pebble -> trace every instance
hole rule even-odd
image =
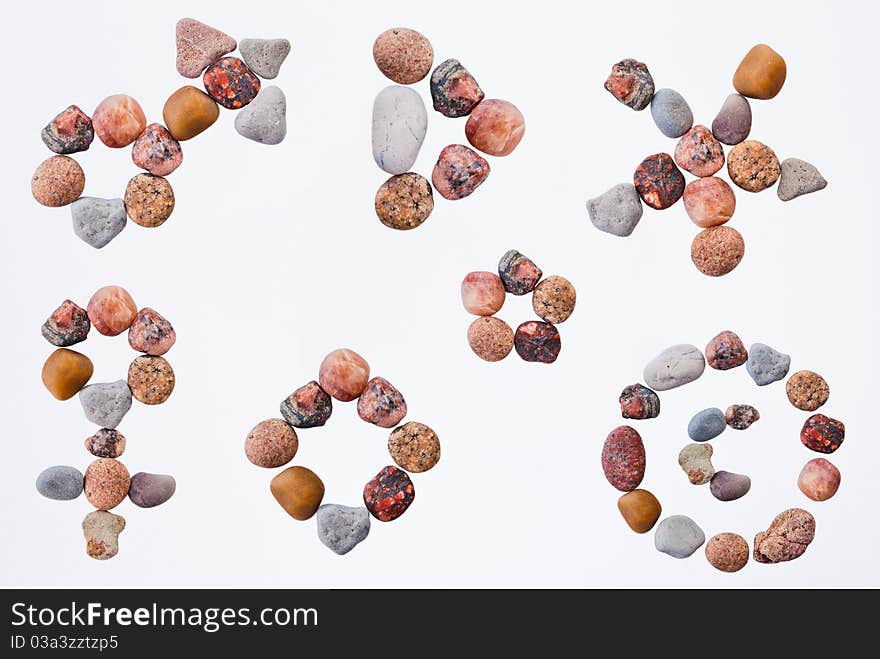
[[[646,456],[644,444],[638,432],[630,426],[620,426],[611,431],[604,442],[601,459],[604,474],[609,483],[618,490],[626,492],[634,490],[638,487],[644,477],[646,466]]]
[[[542,280],[536,287],[533,293],[532,302],[533,310],[539,317],[547,322],[555,324],[562,323],[570,317],[574,310],[576,302],[576,291],[572,284],[565,278],[553,275]]]
[[[516,250],[508,250],[499,261],[498,271],[506,292],[514,295],[521,296],[533,291],[543,274],[540,268],[530,259]]]
[[[786,385],[786,391],[788,398],[795,408],[805,411],[814,411],[826,403],[830,395],[830,389],[824,378],[815,372],[804,370],[793,374],[789,379]]]
[[[68,400],[79,392],[92,376],[93,372],[93,365],[90,359],[84,355],[66,348],[59,348],[48,357],[42,369],[42,382],[49,392],[58,400]]]
[[[640,197],[648,206],[657,210],[663,210],[672,206],[682,197],[685,186],[685,181],[684,177],[673,161],[672,157],[665,153],[660,153],[648,157],[638,166],[634,174],[634,185]]]
[[[469,313],[480,316],[492,316],[500,310],[505,302],[506,292],[502,281],[498,274],[487,272],[471,272],[464,277],[461,286],[461,298],[464,307]]]
[[[274,477],[269,485],[271,493],[286,512],[295,519],[302,521],[309,519],[316,513],[322,501],[325,489],[321,479],[309,469],[301,466],[294,466],[286,469]]]
[[[402,393],[383,377],[373,377],[367,383],[357,402],[357,411],[360,418],[365,421],[383,428],[394,428],[407,414],[407,405]]]
[[[350,507],[334,504],[324,504],[319,507],[316,517],[318,538],[326,546],[338,555],[345,555],[368,536],[370,529],[370,514],[364,506]]]
[[[490,362],[496,362],[502,360],[514,349],[514,332],[507,323],[497,317],[483,316],[474,320],[468,328],[467,336],[469,345],[474,353],[483,360]]]
[[[699,378],[705,369],[705,362],[702,352],[693,345],[685,344],[679,344],[667,348],[649,362],[644,369],[643,377],[648,387],[656,391],[664,391],[685,385]]]
[[[180,144],[165,127],[157,123],[152,123],[147,126],[144,131],[133,143],[132,158],[134,164],[152,174],[159,176],[166,176],[178,168],[182,161],[183,155]]]
[[[732,218],[736,207],[736,198],[734,192],[724,180],[716,177],[708,177],[692,181],[685,188],[683,195],[683,200],[686,212],[691,220],[698,226],[702,228],[707,228],[724,224]]]
[[[91,463],[85,472],[84,481],[84,490],[87,500],[97,509],[107,511],[120,504],[127,496],[131,481],[128,471],[123,463],[117,460],[106,458],[99,458]]]
[[[682,515],[675,515],[666,518],[660,522],[655,533],[655,548],[659,551],[678,559],[683,559],[692,555],[705,541],[705,535],[701,528],[690,518]]]
[[[384,522],[393,521],[402,515],[408,508],[414,500],[414,487],[411,480],[406,472],[392,466],[386,466],[372,479],[364,486],[363,497],[365,505],[369,512],[377,519]]]
[[[618,101],[636,111],[644,110],[650,104],[655,92],[655,85],[652,77],[646,65],[634,59],[628,58],[615,64],[604,84],[605,89],[613,95]]]
[[[175,140],[182,141],[191,139],[201,133],[215,123],[219,116],[219,108],[216,102],[201,90],[191,85],[187,85],[177,90],[167,99],[163,108],[163,120],[169,132]]]
[[[713,454],[713,447],[709,444],[689,444],[681,450],[678,457],[678,462],[682,469],[686,473],[691,484],[696,485],[702,485],[710,482],[715,475],[715,471],[711,462],[711,458]]]
[[[641,489],[636,489],[621,496],[618,500],[618,508],[625,521],[634,532],[641,534],[645,533],[652,529],[661,515],[662,509],[660,503],[651,492]]]
[[[751,98],[765,100],[774,98],[781,90],[785,82],[787,73],[785,61],[776,51],[764,44],[758,44],[749,50],[738,67],[733,78],[734,88],[742,95]]]
[[[131,407],[132,401],[132,393],[126,381],[120,380],[110,383],[98,383],[85,386],[79,393],[79,399],[87,419],[91,422],[103,428],[113,429],[120,423]]]
[[[747,140],[733,147],[728,156],[728,173],[732,181],[739,187],[750,192],[760,192],[773,186],[779,178],[781,170],[780,164],[776,155],[769,147],[760,142],[753,140]]]
[[[133,359],[128,372],[128,385],[134,398],[140,402],[149,405],[157,405],[165,402],[173,392],[175,384],[175,376],[171,366],[164,357],[158,356],[143,355]]]
[[[176,482],[172,475],[157,474],[138,472],[131,477],[131,483],[128,496],[135,505],[142,508],[151,508],[163,504],[171,498],[176,490]]]
[[[430,427],[418,422],[409,422],[391,431],[388,442],[388,450],[395,463],[401,468],[412,473],[421,473],[430,469],[438,463],[441,456],[441,449],[438,436]]]
[[[322,389],[328,394],[339,401],[346,402],[354,400],[359,397],[367,385],[370,373],[370,368],[366,360],[357,353],[349,349],[337,349],[327,355],[320,365],[318,380]]]
[[[757,409],[749,405],[744,405],[736,404],[728,407],[725,413],[725,418],[728,426],[736,430],[745,430],[760,419],[760,415]]]
[[[420,33],[414,30],[406,28],[392,28],[380,34],[375,41],[373,47],[373,58],[380,71],[387,77],[398,84],[407,85],[420,81],[428,74],[433,63],[433,49],[428,39]]]
[[[486,179],[489,175],[490,169],[489,163],[474,151],[463,145],[449,145],[441,151],[432,173],[432,183],[440,195],[449,200],[456,200],[464,198],[473,193]]]
[[[85,447],[88,452],[93,455],[100,458],[119,458],[124,452],[126,444],[126,439],[121,433],[114,429],[102,428],[96,433],[85,440]]]
[[[55,155],[39,164],[32,177],[31,190],[35,200],[44,206],[51,207],[61,207],[72,203],[82,194],[85,184],[85,175],[79,164],[68,156]]]
[[[411,88],[394,85],[381,90],[374,100],[372,120],[372,149],[374,160],[382,170],[394,175],[407,173],[416,160],[427,131],[427,113],[420,95]]]
[[[488,99],[481,102],[470,114],[465,126],[465,134],[471,145],[478,150],[493,156],[506,156],[513,152],[524,136],[525,130],[524,117],[517,107],[508,101],[495,99]]]
[[[275,145],[283,141],[287,134],[286,113],[286,98],[282,90],[275,85],[263,88],[253,101],[246,107],[238,113],[235,119],[235,128],[238,133],[246,138],[262,144]]]
[[[528,362],[551,363],[555,362],[561,350],[561,340],[559,332],[552,324],[538,321],[526,321],[518,326],[514,336],[514,347],[517,353],[523,360]]]
[[[296,455],[298,448],[298,438],[293,428],[281,419],[267,419],[259,423],[248,433],[245,443],[245,454],[249,461],[257,466],[267,468],[274,468],[282,466],[290,462]]]
[[[43,129],[41,133],[42,140],[47,147],[56,154],[66,155],[87,150],[94,138],[94,131],[91,119],[76,105],[71,105],[54,117]]]
[[[410,172],[404,174],[393,176],[380,186],[375,199],[375,208],[377,216],[384,225],[390,228],[400,230],[409,230],[420,226],[432,212],[434,205],[431,185],[425,178],[418,174]]]
[[[280,409],[281,414],[287,423],[296,428],[310,428],[323,426],[330,417],[332,412],[332,399],[320,386],[316,381],[312,381],[299,388],[281,402]]]
[[[115,336],[129,329],[137,316],[137,307],[129,293],[122,286],[104,286],[94,293],[87,305],[87,312],[92,325],[101,334],[107,336]]]
[[[705,352],[707,361],[710,367],[717,370],[729,370],[740,366],[746,363],[748,359],[748,353],[740,337],[731,331],[723,331],[708,342]]]
[[[175,202],[173,190],[169,182],[160,176],[144,173],[140,173],[131,179],[125,189],[124,202],[129,218],[138,225],[149,228],[157,227],[163,224],[170,216],[174,208]]]
[[[190,18],[183,18],[176,23],[176,47],[177,51],[176,66],[178,72],[183,76],[189,78],[197,78],[211,64],[224,55],[235,50],[237,45],[235,39],[224,33],[203,23]]]
[[[710,492],[716,499],[726,502],[736,500],[746,495],[750,489],[751,485],[751,479],[746,475],[721,470],[716,472],[710,483]]]
[[[798,488],[810,499],[818,502],[827,500],[834,496],[840,487],[841,475],[838,469],[830,462],[823,458],[815,458],[806,463],[798,478]]]
[[[744,256],[745,246],[742,235],[733,228],[726,226],[713,226],[702,231],[693,239],[691,249],[691,257],[694,264],[700,272],[708,276],[717,277],[728,274],[738,266]]]
[[[801,196],[822,190],[827,186],[827,182],[816,167],[805,161],[794,158],[789,158],[782,161],[780,168],[780,175],[777,193],[780,200],[789,201]]]
[[[620,405],[623,418],[644,420],[658,417],[660,412],[660,401],[659,397],[655,392],[641,384],[638,383],[628,386],[623,390],[619,398]]]
[[[587,201],[587,211],[593,226],[601,231],[620,237],[626,237],[632,234],[639,222],[643,214],[643,207],[638,193],[634,185],[629,183],[623,183],[615,186],[601,195]]]
[[[767,531],[757,533],[754,542],[753,559],[761,563],[777,563],[793,560],[803,555],[815,535],[815,519],[808,511],[797,508],[793,508],[784,511],[775,517]]]
[[[239,44],[239,51],[243,60],[256,75],[264,79],[273,79],[277,77],[283,64],[291,49],[291,43],[286,39],[281,38],[273,39],[261,39],[245,38]]]
[[[123,94],[116,94],[103,99],[93,113],[92,120],[94,130],[101,141],[107,146],[113,148],[123,148],[133,143],[143,132],[146,126],[146,117],[139,103],[133,97]]]
[[[41,327],[41,335],[51,344],[58,347],[66,347],[83,341],[87,338],[91,325],[86,311],[67,298],[55,311],[54,311]]]
[[[147,307],[138,311],[135,319],[128,331],[128,343],[136,351],[155,356],[160,356],[168,352],[176,341],[176,334],[170,322],[153,309]]]
[[[127,221],[126,210],[122,199],[105,199],[90,197],[80,197],[71,204],[71,210],[74,233],[82,240],[91,246],[99,249],[105,246],[125,228]]]
[[[240,109],[253,101],[261,89],[261,82],[241,59],[234,57],[224,57],[211,64],[204,73],[203,82],[207,94],[221,106],[228,109]]]
[[[712,124],[712,130],[714,137],[724,144],[733,146],[745,140],[750,133],[752,122],[752,114],[748,100],[740,94],[732,94],[728,96]]]
[[[747,541],[740,535],[728,532],[715,535],[706,544],[705,552],[708,562],[714,567],[722,572],[731,573],[741,570],[748,562],[750,551]]]
[[[36,488],[39,494],[49,499],[63,501],[72,500],[78,498],[83,490],[84,475],[77,469],[71,466],[59,466],[50,467],[42,471],[36,479]]]
[[[722,168],[724,161],[724,152],[722,147],[706,126],[698,125],[690,129],[679,141],[675,150],[675,160],[679,167],[698,177],[710,177]]]
[[[654,95],[651,101],[651,112],[653,120],[663,135],[669,138],[679,138],[689,131],[693,125],[693,113],[685,99],[677,92],[671,89],[659,89]]]
[[[484,93],[470,72],[455,59],[448,59],[435,68],[430,78],[430,88],[434,109],[447,117],[456,118],[467,116],[484,99]]]
[[[845,437],[845,424],[822,414],[817,414],[808,418],[801,430],[801,442],[808,448],[819,453],[830,454],[837,450],[843,442]]]
[[[717,408],[709,408],[697,413],[690,421],[687,429],[688,435],[693,441],[700,442],[704,442],[713,439],[722,433],[726,427],[726,420],[723,412]]]
[[[749,348],[749,358],[746,364],[746,370],[758,386],[765,386],[782,379],[786,376],[789,370],[791,360],[790,356],[780,352],[764,344],[756,343]]]
[[[104,511],[93,511],[86,516],[82,524],[83,532],[87,543],[86,547],[87,555],[98,560],[106,560],[115,556],[118,552],[118,537],[125,527],[125,519],[121,516]]]

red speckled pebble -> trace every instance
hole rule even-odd
[[[203,81],[207,94],[222,106],[228,109],[239,109],[250,103],[257,95],[261,87],[260,80],[241,59],[234,57],[224,57],[213,64],[204,72]]]
[[[446,147],[441,151],[432,173],[432,183],[439,194],[449,200],[456,200],[464,198],[473,193],[486,179],[490,172],[489,163],[477,153],[463,145],[451,145]]]
[[[414,487],[407,473],[393,466],[387,466],[365,485],[363,495],[364,503],[371,514],[377,519],[385,522],[395,520],[405,512],[413,501],[415,496]]]
[[[745,364],[748,359],[748,351],[739,336],[730,331],[722,331],[707,344],[705,352],[707,361],[710,367],[717,370],[728,370]]]
[[[182,163],[183,155],[180,144],[168,131],[165,127],[157,123],[149,124],[134,143],[132,151],[132,160],[139,167],[157,176],[165,176],[174,171]]]
[[[685,186],[685,181],[684,177],[673,161],[672,157],[665,153],[661,153],[647,157],[637,168],[634,175],[634,184],[642,200],[649,206],[657,210],[661,210],[671,207],[682,197]]]
[[[176,341],[176,334],[170,322],[153,309],[146,307],[137,312],[136,318],[129,329],[128,340],[130,345],[134,350],[155,356],[160,356],[169,351]]]
[[[123,288],[119,286],[105,286],[94,293],[87,306],[87,313],[92,325],[98,332],[106,336],[115,336],[130,328],[137,315],[137,307],[129,293]]]
[[[830,454],[837,450],[844,441],[845,433],[845,425],[839,421],[821,414],[816,414],[807,419],[801,431],[801,441],[808,448],[819,453]]]
[[[400,391],[385,379],[380,377],[374,377],[369,381],[358,399],[357,408],[358,414],[363,420],[384,428],[393,428],[406,416],[407,406],[404,398]]]
[[[121,148],[132,144],[141,134],[146,126],[146,117],[139,103],[132,97],[122,94],[117,94],[105,98],[94,111],[92,119],[94,131],[105,145],[112,148]]]
[[[621,491],[631,491],[636,489],[644,477],[646,466],[646,456],[643,442],[638,432],[630,426],[620,426],[612,431],[607,437],[604,444],[601,458],[603,471],[607,480],[612,486]]]

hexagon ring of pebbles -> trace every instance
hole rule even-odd
[[[378,219],[387,227],[398,230],[410,230],[418,227],[429,217],[434,208],[433,193],[430,183],[423,177],[413,172],[393,176],[380,186],[375,198],[375,209]]]
[[[663,210],[672,206],[682,197],[685,187],[685,181],[684,177],[673,161],[672,157],[664,153],[660,153],[648,157],[638,166],[634,174],[634,185],[643,202],[656,210]]]

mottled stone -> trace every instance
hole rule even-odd
[[[684,177],[673,161],[672,157],[665,153],[661,153],[647,157],[637,168],[634,174],[634,185],[640,197],[648,206],[657,210],[663,210],[672,206],[682,197],[685,186],[685,181]]]
[[[748,100],[740,94],[732,94],[728,96],[712,124],[712,130],[714,137],[724,144],[733,146],[745,140],[751,131],[752,119],[751,109]]]
[[[690,219],[698,226],[702,228],[707,228],[724,224],[730,220],[734,213],[736,206],[736,198],[734,192],[724,180],[716,177],[706,177],[691,182],[685,187],[683,198],[685,209]]]
[[[533,291],[543,274],[534,262],[516,250],[508,250],[499,261],[498,272],[506,292],[514,295],[521,296]]]
[[[176,482],[173,476],[162,474],[155,474],[143,472],[138,472],[132,476],[128,495],[133,504],[142,508],[150,508],[163,504],[171,498],[176,490]]]
[[[675,515],[666,518],[660,522],[655,532],[655,548],[659,551],[678,559],[683,559],[692,555],[705,541],[705,535],[701,528],[690,518],[682,515]]]
[[[785,60],[770,47],[764,44],[759,44],[750,49],[739,65],[733,77],[734,88],[742,95],[750,98],[766,100],[774,98],[781,90],[786,79],[787,70]]]
[[[783,201],[790,201],[800,196],[822,190],[827,186],[827,182],[816,167],[805,161],[794,158],[788,158],[781,162],[779,184],[777,191],[778,197]]]
[[[235,122],[235,129],[241,136],[262,144],[275,145],[283,141],[287,134],[286,113],[286,98],[282,90],[275,85],[263,88],[253,101],[236,115]]]
[[[715,475],[715,471],[711,461],[713,453],[713,447],[709,444],[689,444],[680,451],[678,458],[678,463],[687,476],[691,484],[696,485],[702,485],[710,482]]]
[[[745,245],[742,235],[733,228],[726,226],[713,226],[702,231],[693,239],[691,249],[691,257],[694,264],[700,272],[708,276],[716,277],[728,274],[738,266],[745,254]]]
[[[634,59],[628,58],[617,63],[613,66],[610,74],[604,84],[605,89],[613,95],[618,101],[636,111],[644,110],[650,104],[655,92],[655,87],[653,79],[646,65]]]
[[[121,433],[114,429],[103,428],[96,433],[85,440],[85,447],[88,452],[97,457],[102,458],[119,458],[124,452],[126,444],[126,439]]]
[[[655,418],[660,414],[660,400],[658,395],[654,391],[638,383],[625,387],[619,398],[619,401],[623,418],[641,420]]]
[[[426,179],[418,174],[410,172],[404,174],[393,176],[380,186],[375,198],[375,208],[377,216],[384,225],[390,228],[400,230],[409,230],[420,226],[432,212],[434,205],[431,185]]]
[[[117,460],[106,458],[99,458],[91,463],[85,472],[84,481],[84,490],[87,500],[98,510],[109,510],[120,504],[127,496],[131,481],[128,471],[124,464]]]
[[[705,550],[706,558],[711,565],[722,572],[731,573],[741,570],[748,562],[750,551],[747,541],[740,535],[728,532],[715,535],[707,542]]]
[[[441,449],[438,436],[430,427],[418,422],[409,422],[391,431],[388,442],[388,450],[395,463],[401,468],[412,473],[421,473],[430,469],[438,463],[441,456]]]
[[[82,527],[86,543],[86,550],[88,556],[97,560],[106,560],[115,556],[118,552],[118,537],[125,527],[125,519],[121,516],[98,510],[88,514],[83,521]]]
[[[298,438],[293,428],[281,419],[267,419],[259,423],[248,433],[245,443],[245,454],[249,461],[257,466],[267,468],[274,468],[282,466],[290,462],[296,455],[298,448]]]
[[[718,370],[729,370],[740,366],[746,363],[748,358],[748,353],[740,337],[733,332],[725,330],[720,333],[708,342],[705,352],[707,362],[711,368]]]
[[[281,402],[280,409],[281,414],[287,423],[296,428],[310,428],[323,426],[330,417],[332,412],[332,399],[320,386],[316,381],[312,381],[296,390]]]
[[[708,441],[720,435],[726,429],[726,420],[723,412],[717,408],[709,408],[701,411],[694,415],[690,421],[687,429],[688,435],[693,441],[700,442]]]
[[[139,103],[133,97],[123,94],[116,94],[105,98],[96,108],[92,117],[93,128],[100,140],[107,146],[113,148],[123,148],[133,143],[143,132],[146,126],[146,117]]]
[[[83,491],[84,476],[79,470],[71,466],[62,466],[51,466],[42,471],[36,479],[36,488],[39,494],[49,499],[63,501],[77,499]]]
[[[845,437],[845,424],[837,420],[817,413],[806,420],[800,434],[801,442],[808,448],[814,451],[826,454],[830,454],[837,450],[843,442]]]
[[[517,107],[508,101],[496,99],[488,99],[481,102],[469,115],[465,128],[466,137],[472,146],[482,152],[495,156],[507,156],[514,150],[523,138],[525,131],[524,117]]]
[[[675,162],[683,169],[698,177],[710,177],[721,169],[724,163],[724,152],[720,143],[705,126],[699,125],[692,127],[679,141],[674,152]]]
[[[793,560],[803,555],[815,535],[815,519],[808,511],[797,508],[792,508],[784,511],[775,517],[767,531],[759,532],[755,537],[753,555],[754,560],[761,563],[777,563]]]
[[[158,356],[143,355],[133,359],[128,372],[128,385],[134,398],[140,402],[149,405],[157,405],[165,402],[173,392],[175,384],[175,376],[171,366],[164,357]]]
[[[370,529],[370,514],[364,506],[350,507],[334,504],[324,504],[319,507],[316,517],[318,538],[325,546],[338,555],[345,555],[368,536]]]
[[[441,151],[432,173],[432,183],[439,194],[449,200],[456,200],[464,198],[470,195],[486,180],[490,172],[490,167],[488,162],[474,151],[463,145],[449,145]]]
[[[517,353],[523,360],[528,362],[551,363],[555,362],[561,350],[561,339],[558,330],[550,323],[535,321],[526,321],[518,326],[514,336],[514,346]]]
[[[369,512],[377,519],[384,522],[392,521],[398,518],[406,511],[413,501],[415,496],[414,487],[407,473],[393,466],[386,466],[372,479],[364,486],[363,497],[365,505]]]
[[[157,176],[165,176],[173,172],[182,163],[183,155],[180,144],[165,127],[157,123],[153,123],[148,125],[140,136],[135,140],[132,150],[132,159],[135,165]]]
[[[43,129],[41,133],[42,140],[47,147],[56,154],[66,155],[87,150],[94,138],[94,131],[91,119],[76,105],[71,105],[53,118]]]
[[[773,186],[779,178],[781,170],[780,164],[776,155],[769,147],[760,142],[753,140],[747,140],[733,147],[728,154],[728,173],[731,179],[738,187],[750,192],[760,192]]]
[[[815,458],[806,463],[798,478],[798,488],[810,499],[818,502],[827,500],[834,496],[840,487],[841,475],[838,469],[830,462],[823,458]]]
[[[286,469],[275,476],[270,483],[270,490],[272,494],[284,510],[293,518],[302,521],[309,519],[316,513],[322,501],[325,489],[321,479],[310,469],[300,466],[294,466]]]
[[[31,189],[34,199],[43,206],[52,207],[61,207],[72,203],[82,194],[85,184],[85,175],[78,162],[67,156],[56,155],[49,158],[39,165],[32,176]]]
[[[129,293],[123,288],[119,286],[105,286],[96,291],[90,299],[87,306],[87,312],[92,325],[101,334],[107,336],[115,336],[129,329],[137,316],[137,307]]]
[[[357,412],[361,419],[383,428],[394,428],[407,414],[407,404],[401,392],[385,379],[381,377],[374,377],[368,381],[357,402]]]
[[[662,509],[660,503],[651,492],[641,489],[636,489],[621,496],[618,500],[618,508],[625,521],[634,532],[641,534],[645,533],[652,529],[661,515]]]
[[[651,112],[653,120],[663,135],[670,138],[679,138],[690,130],[693,125],[693,113],[685,99],[677,92],[671,89],[661,89],[656,91],[651,101]]]
[[[760,414],[753,406],[737,404],[729,406],[725,412],[725,419],[728,426],[736,430],[745,430],[760,419]]]
[[[642,439],[637,431],[629,426],[621,426],[611,431],[604,442],[601,458],[602,467],[605,477],[612,486],[621,491],[625,492],[635,490],[644,478],[646,466],[646,454]]]
[[[211,64],[204,73],[203,82],[207,94],[221,106],[228,109],[239,109],[249,104],[259,93],[261,86],[260,80],[241,59],[234,57],[224,57]]]
[[[644,369],[643,376],[647,386],[656,391],[663,391],[675,388],[692,382],[701,376],[705,368],[705,360],[701,351],[693,345],[685,344],[679,344],[667,348],[649,362]]]
[[[484,99],[484,93],[470,72],[455,59],[448,59],[436,67],[431,75],[430,86],[434,109],[447,117],[456,118],[467,116]]]
[[[90,197],[80,197],[70,205],[73,227],[75,235],[91,246],[99,249],[107,245],[125,228],[127,221],[126,210],[122,199],[106,199]]]
[[[191,18],[182,18],[177,22],[175,34],[177,54],[176,61],[177,71],[183,76],[189,78],[197,78],[211,64],[224,55],[235,50],[237,43],[232,37],[212,27]]]
[[[643,209],[639,194],[633,184],[623,183],[615,186],[601,195],[587,201],[588,214],[594,227],[604,232],[620,237],[626,237],[632,234],[639,222],[643,214]]]
[[[395,85],[382,89],[374,100],[372,119],[372,151],[375,162],[382,170],[395,175],[403,174],[410,170],[416,160],[427,131],[427,113],[421,96],[411,88]]]
[[[715,473],[710,483],[710,491],[713,496],[720,501],[727,502],[739,499],[747,494],[751,486],[751,479],[746,475],[720,470]]]
[[[576,291],[572,284],[564,277],[553,275],[539,282],[533,293],[532,302],[533,310],[541,319],[554,324],[562,323],[570,317],[574,310],[576,303]]]
[[[786,376],[789,370],[791,360],[790,356],[780,352],[764,344],[756,343],[749,348],[749,356],[746,366],[746,370],[758,386],[765,386],[782,379]]]
[[[163,108],[163,119],[168,131],[176,140],[181,141],[191,139],[201,133],[215,123],[219,116],[219,108],[216,102],[200,89],[190,85],[186,85],[177,90],[167,99]]]
[[[433,63],[433,49],[428,39],[420,33],[414,30],[406,28],[392,28],[381,33],[374,42],[373,49],[373,58],[380,71],[387,77],[398,84],[407,85],[420,81],[428,74]]]
[[[263,39],[245,38],[239,44],[239,51],[243,60],[256,75],[264,79],[273,79],[277,77],[283,64],[291,49],[291,43],[285,38]]]
[[[47,390],[58,400],[66,400],[71,398],[79,392],[92,376],[93,372],[93,365],[90,359],[84,355],[66,348],[59,348],[48,357],[42,369],[42,381]]]
[[[483,360],[490,362],[496,362],[502,360],[514,349],[514,333],[508,324],[499,318],[488,316],[483,316],[474,320],[468,328],[467,336],[469,345],[474,353]]]
[[[67,298],[55,311],[54,311],[41,327],[41,335],[51,344],[58,347],[67,347],[83,341],[87,338],[91,325],[86,311]]]
[[[176,341],[176,333],[168,320],[151,308],[145,307],[137,312],[136,317],[128,332],[128,343],[136,351],[155,356],[160,356],[168,352]]]
[[[318,381],[322,389],[328,394],[339,401],[346,402],[354,400],[359,397],[367,385],[370,373],[370,368],[366,360],[357,353],[349,349],[337,349],[327,355],[320,365]]]
[[[492,316],[500,310],[505,302],[506,294],[503,283],[499,275],[489,272],[471,272],[464,277],[460,288],[462,304],[469,313],[481,316]]]
[[[796,373],[791,376],[786,384],[786,391],[788,398],[794,407],[804,411],[814,411],[826,403],[830,395],[830,389],[824,378],[815,372],[804,370]]]
[[[108,383],[98,383],[85,386],[79,393],[79,399],[87,420],[103,428],[112,429],[119,425],[132,406],[132,393],[124,379]]]
[[[140,173],[131,179],[127,185],[124,197],[124,202],[128,216],[132,221],[143,227],[152,228],[162,225],[170,216],[174,208],[175,202],[173,190],[169,182],[162,177],[144,173]]]

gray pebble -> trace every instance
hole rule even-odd
[[[689,436],[693,441],[700,442],[704,442],[713,439],[722,433],[727,426],[724,413],[719,408],[709,408],[697,413],[691,420],[688,425],[687,431]]]
[[[739,94],[731,94],[727,98],[712,124],[712,130],[714,137],[724,144],[729,145],[735,145],[745,140],[750,133],[752,122],[752,113],[747,99]]]
[[[71,204],[71,210],[74,232],[82,240],[93,247],[100,249],[105,246],[125,228],[127,221],[127,216],[123,199],[106,199],[90,197],[81,197]]]
[[[421,96],[411,88],[396,85],[387,87],[379,93],[374,101],[372,123],[372,147],[374,159],[381,169],[390,174],[396,175],[408,172],[415,162],[427,131],[427,113]]]
[[[324,504],[319,507],[316,515],[318,536],[321,542],[338,555],[345,555],[368,536],[370,529],[370,515],[365,507],[350,507],[334,504]]]
[[[256,39],[246,38],[239,41],[239,51],[243,60],[252,71],[258,76],[265,79],[274,79],[278,74],[283,63],[291,50],[291,43],[286,39]]]
[[[630,183],[623,183],[617,185],[601,195],[588,201],[587,208],[591,222],[599,230],[622,238],[631,235],[641,218],[643,213],[642,203],[634,185]]]
[[[112,383],[98,383],[85,386],[79,393],[79,399],[88,420],[104,428],[114,429],[121,421],[132,405],[132,396],[126,380],[119,380]]]
[[[84,478],[83,474],[77,469],[71,466],[52,466],[41,472],[36,479],[36,489],[43,496],[55,500],[74,500],[82,493]]]
[[[790,356],[780,352],[764,344],[756,343],[750,347],[746,370],[758,386],[765,386],[782,379],[786,376],[789,370],[791,360]]]
[[[803,195],[815,192],[824,189],[828,183],[815,166],[805,161],[794,158],[787,158],[781,164],[781,171],[777,190],[778,196],[782,201],[789,201]]]
[[[239,134],[248,139],[264,144],[274,145],[279,143],[286,137],[286,99],[282,90],[276,86],[270,86],[261,89],[253,101],[238,112],[235,119],[235,129]]]
[[[687,344],[680,344],[669,347],[658,355],[647,364],[644,370],[644,379],[647,386],[656,391],[662,391],[672,389],[689,383],[699,378],[705,369],[705,360],[702,353],[697,347]]]
[[[678,460],[680,466],[687,476],[691,484],[696,485],[703,485],[710,482],[715,473],[711,460],[713,453],[713,447],[709,444],[697,444],[693,443],[684,447],[679,453]]]
[[[682,559],[691,556],[705,541],[705,535],[701,528],[690,518],[682,515],[673,515],[662,520],[657,527],[654,538],[656,549],[675,558]]]
[[[143,508],[149,508],[157,506],[169,500],[176,491],[176,481],[172,476],[168,475],[139,472],[132,476],[128,495],[133,504]]]
[[[732,501],[740,498],[750,491],[751,482],[748,476],[725,471],[717,471],[710,482],[710,490],[713,496],[721,501]]]
[[[681,137],[693,127],[693,113],[684,98],[677,92],[671,89],[662,89],[656,91],[651,102],[651,113],[655,123],[659,129],[666,137],[673,138]]]

